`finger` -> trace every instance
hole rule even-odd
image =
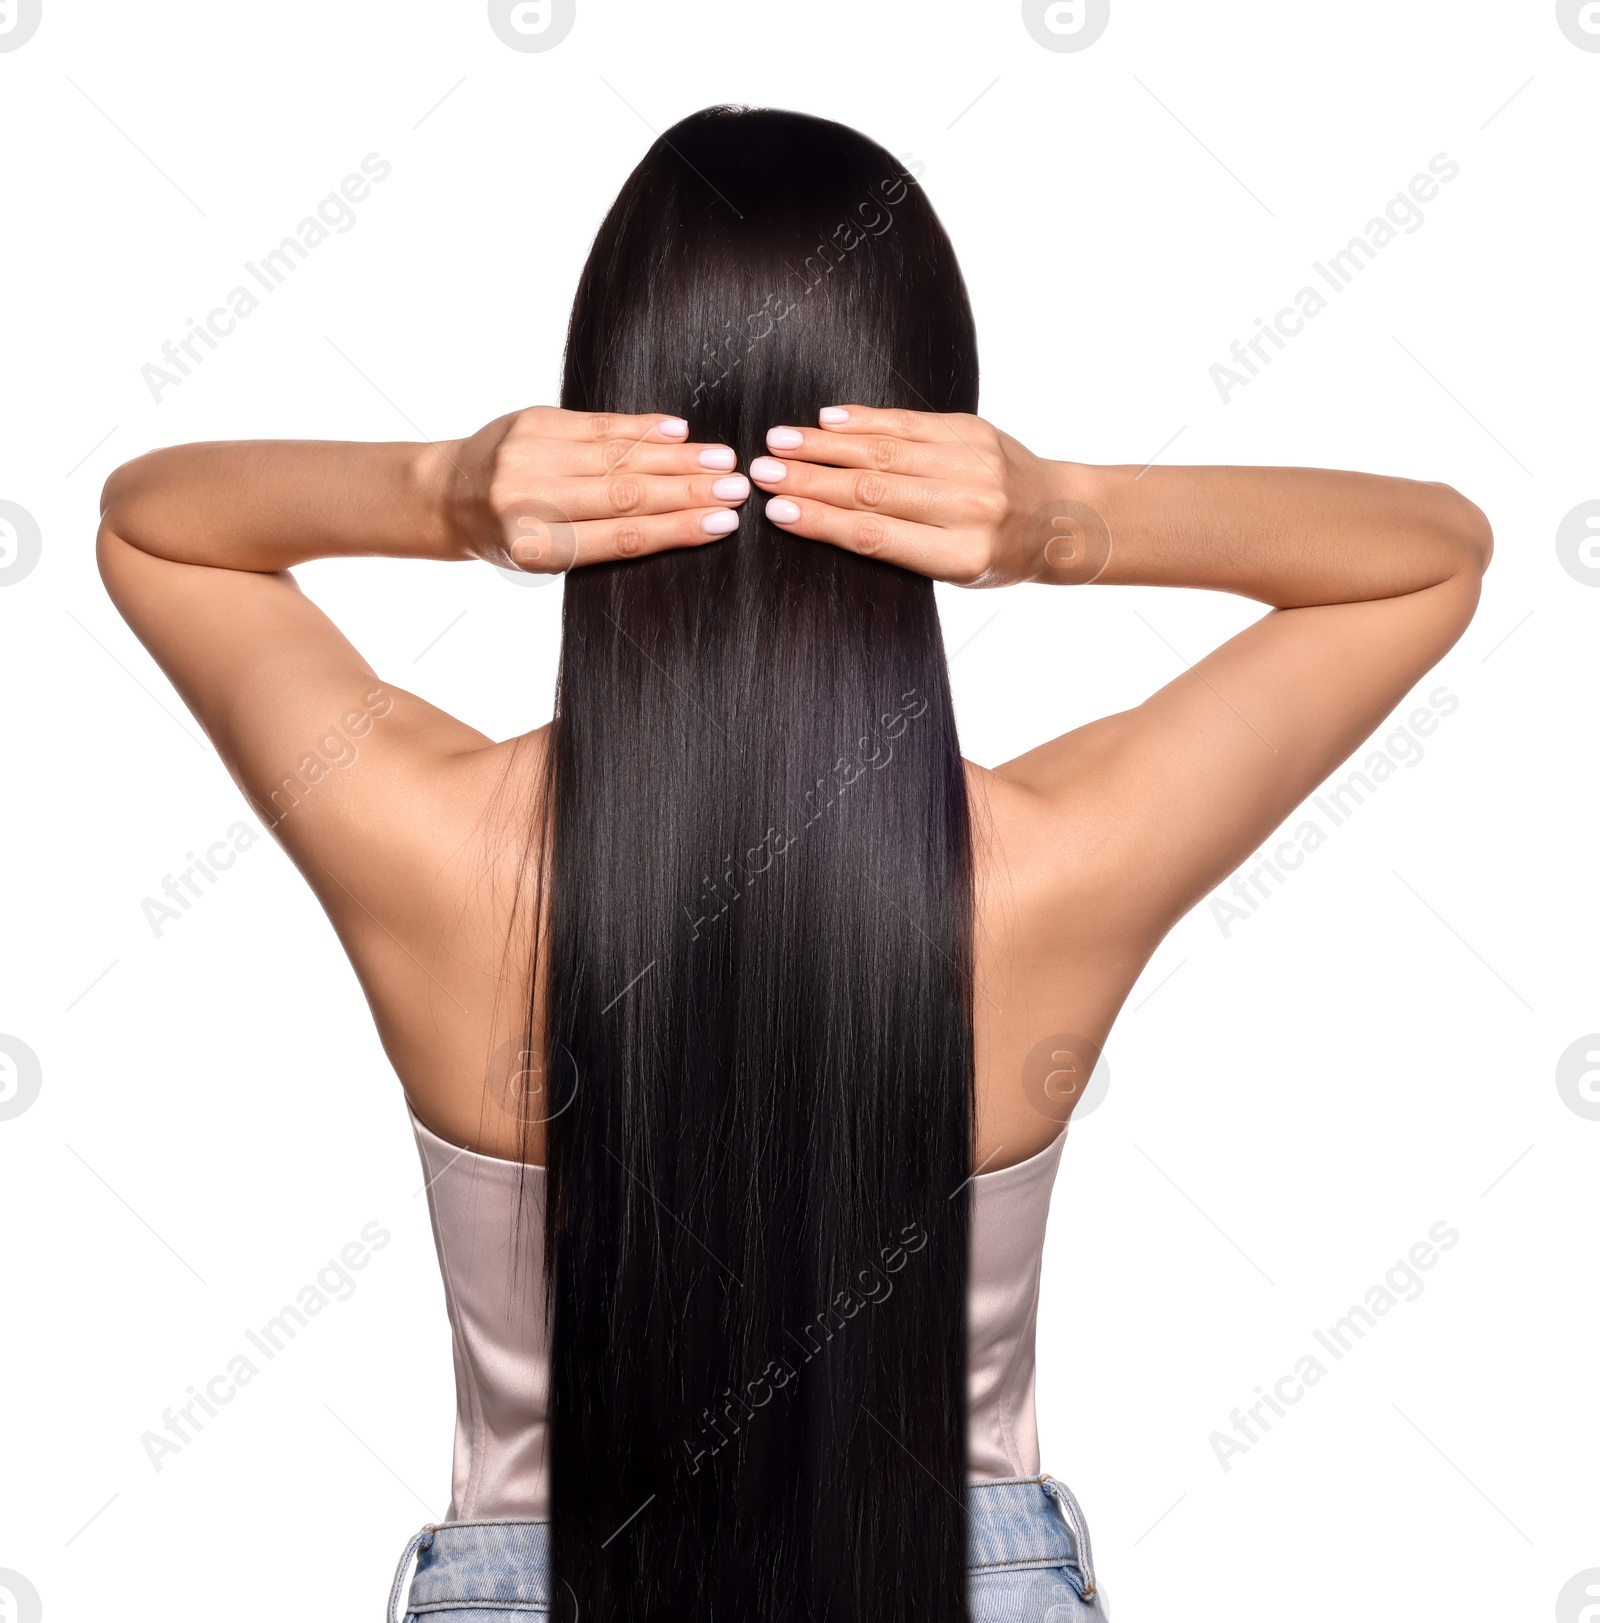
[[[572,567],[639,557],[671,550],[700,546],[725,537],[738,527],[739,514],[727,508],[683,510],[659,515],[581,522],[571,526],[575,546]]]
[[[952,438],[952,428],[947,419],[954,414],[929,413],[896,408],[874,408],[849,405],[824,407],[819,411],[818,422],[826,431],[837,434],[876,434],[914,441],[939,441]]]
[[[750,479],[765,492],[793,498],[807,497],[830,506],[881,515],[947,528],[979,524],[989,517],[990,498],[986,488],[942,480],[880,473],[874,469],[842,469],[797,461],[790,464],[768,456],[755,458],[750,465]]]
[[[775,456],[786,461],[798,460],[851,468],[874,468],[915,477],[948,476],[962,466],[971,466],[959,443],[952,440],[943,442],[911,441],[883,435],[854,436],[783,426],[769,429],[766,436],[767,449]]]
[[[544,447],[549,459],[541,458],[541,464],[557,475],[600,476],[623,466],[636,473],[657,475],[692,474],[704,471],[732,472],[737,466],[737,453],[727,445],[701,442],[676,444],[615,438],[592,442],[569,440],[550,442]]]
[[[637,442],[652,441],[656,443],[682,442],[688,438],[688,424],[684,419],[660,413],[635,414],[578,412],[552,407],[536,407],[522,414],[550,438],[599,441],[617,438]]]
[[[562,512],[573,522],[663,514],[679,510],[737,505],[748,497],[751,483],[740,473],[666,477],[638,475],[626,470],[598,478],[560,478],[542,481],[539,498]]]
[[[765,515],[784,532],[803,536],[940,580],[964,583],[983,572],[975,547],[953,532],[873,514],[863,514],[816,501],[776,497],[766,502]]]

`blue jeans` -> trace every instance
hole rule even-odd
[[[1046,1477],[968,1483],[969,1610],[972,1623],[1105,1623],[1104,1601],[1096,1586],[1088,1531],[1076,1499],[1065,1486]],[[549,1609],[548,1521],[500,1520],[436,1524],[416,1534],[402,1556],[391,1594],[388,1618],[393,1623],[509,1623],[517,1612],[544,1619]],[[417,1563],[407,1593],[406,1579],[414,1555]]]

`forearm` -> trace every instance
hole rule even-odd
[[[1434,586],[1466,570],[1482,573],[1493,547],[1485,515],[1449,486],[1389,477],[1313,469],[1226,467],[1097,467],[1059,463],[1051,468],[1064,493],[1098,513],[1110,532],[1109,556],[1095,578],[1099,583],[1180,586],[1228,591],[1282,608],[1392,598]]]
[[[452,560],[468,555],[448,521],[444,497],[451,447],[396,443],[246,441],[193,444],[154,451],[118,468],[105,484],[101,513],[110,530],[145,552],[174,561],[256,572],[279,571],[314,558],[365,555]]]

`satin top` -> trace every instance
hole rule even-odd
[[[549,1352],[544,1321],[542,1269],[544,1168],[527,1167],[527,1209],[521,1215],[527,1246],[514,1245],[521,1165],[456,1147],[437,1137],[413,1116],[453,1337],[457,1403],[451,1504],[447,1520],[542,1518],[549,1516],[548,1439]],[[1038,1476],[1040,1465],[1035,1406],[1035,1336],[1042,1252],[1051,1195],[1066,1131],[1026,1162],[974,1177],[968,1300],[968,1476],[974,1480]],[[538,1278],[524,1276],[532,1259]]]

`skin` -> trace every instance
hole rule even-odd
[[[975,975],[977,1166],[990,1171],[1032,1156],[1054,1139],[1136,978],[1171,926],[1247,857],[1377,727],[1470,623],[1493,542],[1483,513],[1445,485],[1307,469],[1095,467],[1040,458],[978,417],[842,407],[824,409],[815,428],[777,424],[748,473],[781,528],[972,588],[1093,582],[1207,588],[1253,598],[1271,611],[1135,708],[1080,727],[994,769],[965,765],[979,836]],[[317,893],[359,977],[387,1052],[420,1119],[449,1142],[512,1159],[525,1152],[513,1083],[528,969],[525,951],[509,952],[526,807],[498,797],[508,767],[530,782],[549,729],[498,743],[377,675],[288,573],[311,558],[361,555],[489,562],[541,572],[718,540],[704,526],[750,494],[730,449],[691,442],[681,420],[531,409],[439,446],[261,442],[180,446],[120,467],[105,486],[97,556],[108,593],[208,733],[232,775]],[[284,793],[308,750],[351,715],[371,716],[353,764]],[[1056,1032],[1086,1040],[1051,1073],[1049,1104],[1022,1080],[1029,1053]],[[535,1127],[525,1153],[542,1160],[544,1135]]]

